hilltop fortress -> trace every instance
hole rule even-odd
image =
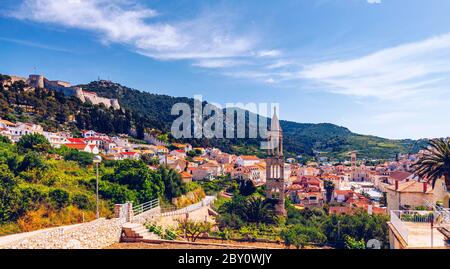
[[[95,92],[91,92],[83,90],[82,88],[77,86],[73,86],[68,82],[63,81],[59,80],[49,80],[42,75],[34,75],[29,75],[28,79],[21,77],[11,76],[11,84],[17,81],[23,81],[29,86],[28,89],[39,88],[43,88],[53,90],[64,93],[67,96],[75,96],[83,102],[88,101],[96,105],[103,104],[107,107],[112,107],[115,109],[120,109],[120,105],[117,99],[111,99],[103,97],[99,97]]]

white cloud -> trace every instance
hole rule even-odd
[[[383,2],[380,0],[367,0],[367,3],[372,4],[380,4]]]
[[[193,63],[192,65],[194,66],[206,68],[224,68],[231,67],[233,66],[247,64],[243,61],[236,60],[230,59],[204,59]]]
[[[22,20],[30,20],[36,22],[54,24],[66,27],[91,31],[97,34],[103,43],[121,43],[142,54],[153,58],[174,60],[183,59],[207,59],[222,58],[251,55],[256,42],[249,36],[243,37],[235,36],[226,21],[217,20],[212,16],[205,16],[196,20],[172,23],[158,21],[158,11],[141,5],[137,2],[132,0],[93,0],[89,1],[75,0],[25,0],[17,11],[11,15]]]
[[[447,90],[447,87],[442,87],[445,81],[449,80],[448,73],[450,69],[450,34],[446,34],[437,37],[384,49],[374,53],[351,60],[341,60],[318,63],[306,66],[300,73],[301,78],[316,82],[318,86],[331,92],[348,95],[389,99],[417,96],[435,95]]]
[[[281,68],[292,65],[293,63],[292,61],[282,60],[278,60],[266,66],[267,69],[276,69]]]
[[[48,50],[63,52],[75,53],[76,52],[68,49],[62,48],[55,46],[38,43],[25,40],[10,38],[0,37],[0,41],[3,41],[15,43],[21,45],[38,48]]]
[[[260,51],[259,51],[255,54],[259,57],[274,57],[279,56],[281,55],[281,51],[277,50],[262,50]]]

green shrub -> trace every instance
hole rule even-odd
[[[321,232],[319,228],[315,227],[310,227],[297,224],[297,225],[287,227],[280,232],[280,236],[284,241],[287,246],[293,245],[299,248],[304,246],[309,243],[322,244],[327,241],[327,237]]]
[[[248,241],[255,241],[258,237],[258,230],[251,226],[245,226],[240,229],[239,228],[239,233],[242,237],[244,239]]]
[[[78,163],[82,166],[87,166],[91,164],[92,164],[94,155],[90,153],[82,151],[75,150],[71,150],[64,156],[64,160],[69,161],[74,161]]]
[[[77,207],[81,209],[90,210],[94,209],[95,205],[95,203],[85,194],[80,193],[78,194],[74,194],[72,198],[72,203],[76,205]]]
[[[43,135],[39,134],[28,134],[30,135],[25,135],[21,137],[17,144],[16,144],[19,151],[22,152],[34,151],[39,152],[47,152],[51,147],[51,146],[48,140]]]
[[[3,164],[0,164],[0,223],[13,220],[18,217],[18,211],[20,207],[20,192],[18,192],[16,179],[13,174],[9,169],[7,165]]]
[[[147,226],[146,226],[149,232],[153,233],[159,236],[160,237],[164,236],[163,235],[163,228],[160,226],[153,224],[147,224]]]
[[[164,234],[162,238],[168,240],[175,240],[178,236],[177,232],[176,231],[169,228],[164,231]]]
[[[60,209],[69,205],[70,201],[70,197],[68,192],[66,190],[62,189],[54,189],[49,192],[49,198],[52,204],[58,209]]]
[[[45,171],[48,167],[44,160],[38,153],[34,152],[30,152],[26,154],[25,154],[24,158],[20,163],[18,167],[18,172],[25,171],[35,169],[41,171]]]
[[[0,135],[0,143],[11,144],[11,140],[7,137],[2,135]]]
[[[19,191],[21,194],[22,208],[22,212],[24,212],[30,210],[34,210],[38,208],[40,204],[48,200],[48,193],[45,188],[38,185],[34,185],[31,185],[19,186]]]
[[[366,246],[364,240],[356,240],[356,239],[352,237],[347,235],[346,237],[345,235],[345,247],[348,249],[366,249]]]

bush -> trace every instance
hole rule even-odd
[[[20,193],[18,192],[16,182],[13,174],[9,169],[7,165],[1,163],[0,168],[0,223],[8,221],[15,220],[18,216],[18,211],[20,207]]]
[[[174,230],[170,229],[166,229],[163,236],[163,239],[170,240],[175,240],[178,236],[177,232]]]
[[[128,189],[126,186],[101,180],[99,183],[99,194],[103,197],[101,198],[107,199],[111,201],[111,203],[118,204],[122,204],[128,201],[135,203],[137,203],[138,199],[138,191]],[[91,180],[91,185],[95,184],[95,179]]]
[[[256,240],[258,237],[258,230],[251,226],[245,226],[239,229],[239,234],[247,241],[256,241]]]
[[[22,212],[28,211],[31,210],[35,210],[40,206],[38,205],[48,200],[48,193],[44,187],[42,187],[32,184],[34,185],[29,185],[21,186],[19,187],[19,191],[21,194],[22,208]]]
[[[357,240],[354,238],[350,236],[346,235],[345,238],[345,247],[348,249],[366,249],[366,246],[364,240]]]
[[[2,143],[11,144],[11,140],[7,137],[2,135],[0,135],[0,143]]]
[[[69,194],[66,190],[62,189],[54,189],[49,192],[49,196],[50,200],[54,206],[58,209],[68,206],[68,205],[70,201]]]
[[[229,240],[231,237],[231,230],[228,228],[226,228],[218,232],[218,236],[223,240],[221,241]]]
[[[327,241],[327,237],[316,227],[309,227],[301,225],[296,225],[292,226],[289,226],[282,230],[280,234],[284,241],[287,246],[293,245],[299,248],[304,246],[309,243],[323,244]]]
[[[103,176],[101,179],[122,185],[127,189],[135,191],[138,195],[135,198],[139,204],[163,196],[165,188],[161,175],[156,172],[150,170],[146,164],[142,161],[130,160],[125,160],[116,163],[114,167],[114,172]]]
[[[0,225],[0,236],[6,235],[19,233],[21,232],[20,228],[18,224],[14,222],[10,222]]]
[[[21,137],[19,141],[17,143],[17,147],[20,152],[34,151],[39,152],[47,152],[51,147],[51,146],[48,140],[43,135],[39,134],[28,134],[30,135],[25,135]]]
[[[71,206],[58,210],[41,205],[37,210],[29,211],[19,218],[18,223],[20,230],[26,232],[46,228],[64,225],[80,223],[84,221],[90,221],[95,219],[95,212],[91,211],[84,211],[77,208],[78,207]]]
[[[145,225],[149,232],[153,233],[157,235],[161,238],[167,240],[175,240],[178,236],[176,231],[169,228],[168,228],[164,230],[164,228],[155,224],[147,224]]]
[[[90,153],[82,151],[72,150],[71,150],[64,156],[64,160],[69,161],[74,161],[81,165],[82,166],[87,166],[91,164],[92,164],[94,155]]]
[[[75,204],[78,208],[82,209],[93,210],[95,206],[95,203],[85,194],[75,194],[72,199],[73,204]]]
[[[45,171],[48,167],[47,165],[41,156],[35,152],[30,152],[26,154],[25,154],[24,158],[20,163],[18,167],[18,172],[25,171],[35,169],[41,171]]]

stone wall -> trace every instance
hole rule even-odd
[[[14,239],[0,245],[0,248],[17,249],[94,249],[103,248],[118,242],[120,241],[122,226],[125,222],[125,219],[107,219],[101,218],[87,223],[66,227],[59,227],[42,231],[43,232],[33,233],[29,236],[22,236],[15,240]],[[5,242],[5,238],[3,238],[3,242]]]

